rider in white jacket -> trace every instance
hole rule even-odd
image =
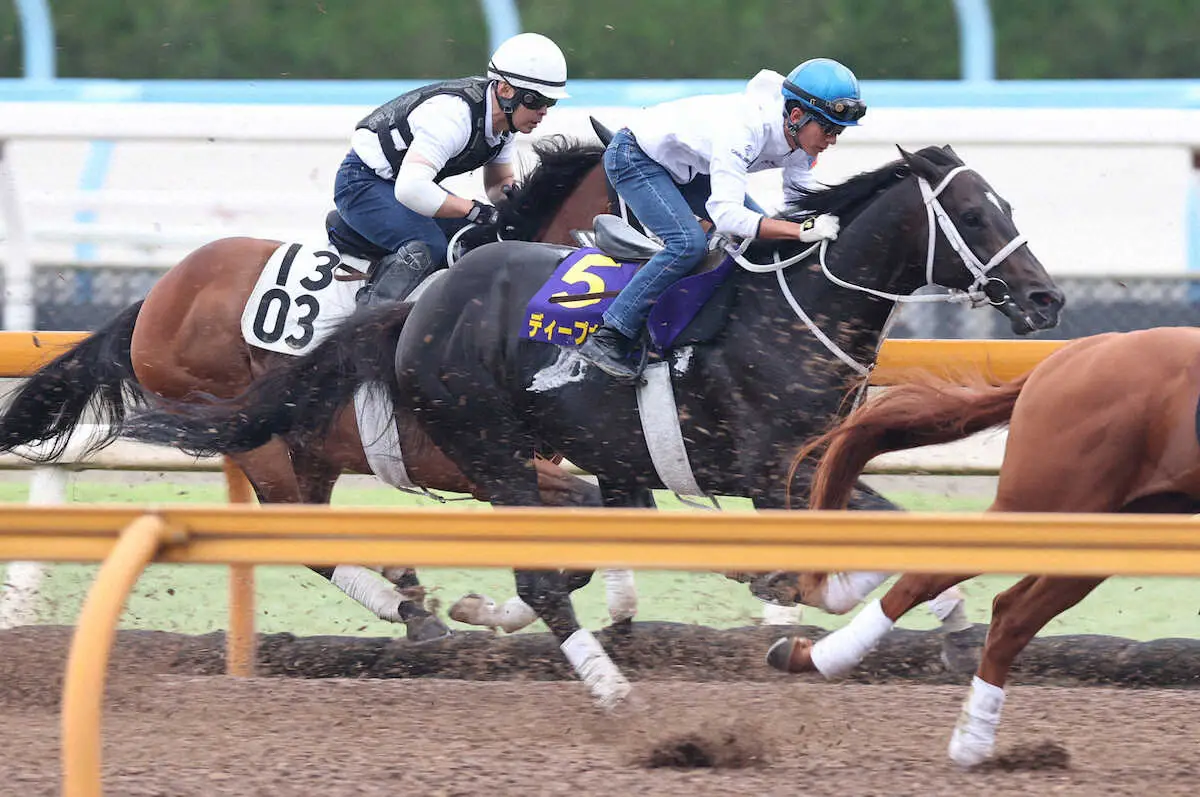
[[[334,198],[341,217],[354,231],[390,254],[373,266],[365,301],[401,301],[430,273],[445,264],[447,234],[466,223],[493,224],[498,213],[493,205],[453,195],[439,184],[446,178],[482,167],[486,192],[494,203],[513,182],[514,134],[532,132],[556,102],[566,97],[567,64],[559,47],[545,36],[524,32],[504,41],[490,58],[486,76],[439,82],[410,91],[379,107],[358,123],[351,140],[351,148],[336,176]]]
[[[611,183],[642,223],[664,241],[664,248],[642,267],[604,313],[604,323],[579,349],[581,355],[615,378],[632,379],[637,374],[628,361],[633,342],[639,337],[653,303],[674,282],[691,272],[703,259],[707,236],[696,216],[711,220],[717,232],[743,238],[819,240],[838,236],[837,217],[823,215],[802,224],[769,217],[746,202],[748,173],[781,167],[785,200],[796,201],[812,183],[811,169],[819,154],[834,143],[846,126],[856,126],[866,111],[855,75],[843,65],[830,59],[812,59],[797,66],[787,77],[765,69],[752,78],[742,94],[700,96],[669,102],[643,110],[630,125],[617,133],[604,154],[604,164]]]

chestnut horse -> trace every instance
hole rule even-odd
[[[0,419],[0,453],[31,444],[48,443],[42,461],[60,458],[70,436],[91,406],[104,432],[91,441],[90,451],[101,448],[120,435],[128,401],[163,399],[175,402],[204,402],[237,396],[258,376],[293,358],[253,347],[244,340],[239,319],[266,262],[283,242],[236,236],[214,241],[189,254],[154,285],[146,298],[121,312],[114,320],[36,372],[14,394]],[[500,205],[497,225],[469,231],[478,243],[503,238],[570,244],[573,229],[591,229],[593,217],[608,210],[608,191],[601,160],[603,148],[549,136],[534,143],[540,160],[519,189]],[[370,473],[353,413],[340,414],[333,433],[322,445],[291,448],[278,436],[257,449],[231,455],[264,503],[328,503],[336,480],[343,471]],[[445,633],[445,626],[423,609],[415,574],[403,568],[384,570],[397,589],[360,567],[313,568],[382,618],[407,624],[410,638],[435,638]],[[409,474],[415,483],[432,489],[466,493],[475,490],[412,423],[399,428]],[[596,487],[540,459],[537,464],[544,500],[555,505],[600,504]]]
[[[809,507],[816,509],[844,509],[858,476],[871,459],[882,453],[954,441],[995,426],[1010,425],[995,501],[988,512],[1151,513],[1200,514],[1200,446],[1197,423],[1200,400],[1200,329],[1167,327],[1124,333],[1111,333],[1080,339],[1055,352],[1027,375],[1000,385],[980,380],[968,385],[914,373],[912,382],[891,388],[867,402],[821,438],[808,445],[801,455],[826,448],[814,475]],[[992,754],[1007,679],[1014,658],[1046,623],[1087,596],[1105,577],[1027,576],[995,599],[992,619],[979,668],[950,742],[950,758],[965,767],[980,764]],[[776,642],[767,658],[774,666],[793,672],[818,670],[829,678],[848,673],[907,610],[972,575],[905,575],[879,600],[867,606],[848,626],[816,642],[790,637]],[[808,580],[806,601],[819,606],[826,583],[822,573]]]

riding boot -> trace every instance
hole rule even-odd
[[[400,302],[407,298],[426,277],[438,270],[428,246],[420,241],[412,241],[405,244],[394,254],[389,254],[377,261],[371,273],[369,284],[366,289],[360,296],[360,301],[369,306],[391,302]]]
[[[589,335],[578,350],[580,356],[612,377],[625,381],[631,381],[637,378],[637,371],[627,363],[633,342],[619,331],[607,325],[603,325]]]

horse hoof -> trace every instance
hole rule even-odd
[[[956,674],[969,675],[976,672],[980,663],[981,645],[973,628],[962,631],[943,634],[941,658],[943,665],[948,672]]]
[[[413,619],[405,623],[407,631],[407,639],[411,642],[419,644],[435,641],[451,636],[453,631],[434,615],[430,615],[426,617]]]
[[[790,673],[816,672],[816,669],[811,660],[812,640],[801,637],[781,637],[769,648],[766,658],[768,664],[775,669]]]
[[[496,606],[493,600],[477,593],[466,594],[453,604],[448,611],[448,615],[451,620],[469,625],[481,625],[486,626],[492,625],[481,618],[483,614],[494,614]]]

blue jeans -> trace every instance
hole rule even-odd
[[[361,235],[375,244],[391,252],[412,241],[422,241],[429,247],[435,264],[444,264],[448,245],[448,237],[467,223],[463,218],[434,219],[421,215],[402,204],[395,198],[394,183],[379,176],[352,151],[346,156],[335,177],[334,200],[338,211],[344,220]]]
[[[706,233],[695,216],[708,217],[704,207],[710,192],[710,182],[705,174],[683,186],[678,185],[664,167],[649,157],[638,145],[632,134],[624,128],[614,136],[603,157],[606,173],[617,192],[646,228],[663,240],[665,246],[639,270],[603,314],[604,322],[629,338],[636,339],[644,326],[653,305],[669,286],[695,269],[703,259],[707,244]]]

